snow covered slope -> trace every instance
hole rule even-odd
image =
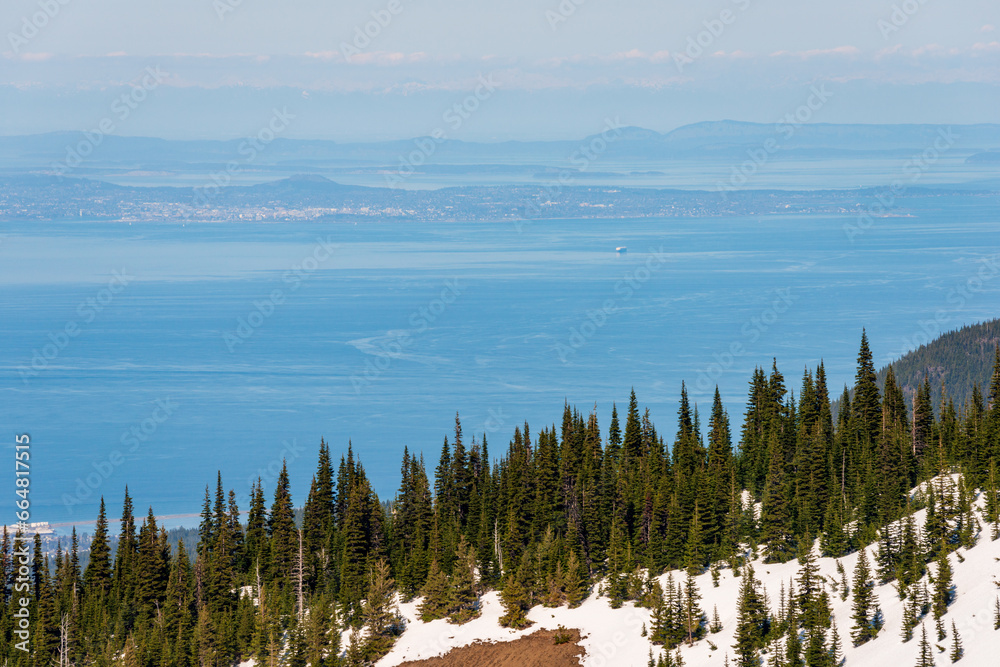
[[[626,602],[620,609],[611,609],[606,598],[592,594],[578,609],[534,607],[527,616],[536,624],[522,632],[500,627],[498,619],[504,612],[496,591],[483,596],[481,617],[460,627],[441,620],[423,624],[417,617],[418,600],[399,606],[408,626],[390,653],[376,665],[390,667],[411,660],[442,655],[452,648],[478,641],[510,641],[542,628],[555,629],[560,625],[581,630],[586,655],[583,664],[592,667],[645,667],[651,647],[655,656],[663,647],[655,647],[641,634],[643,626],[651,628],[651,611]],[[966,651],[959,667],[1000,667],[1000,631],[994,630],[994,603],[1000,592],[1000,540],[991,541],[988,526],[971,549],[959,548],[950,558],[957,595],[943,621],[950,636],[940,644],[946,651],[934,650],[937,665],[950,665],[951,623],[953,619]],[[911,642],[900,641],[904,604],[892,583],[876,586],[877,601],[884,614],[885,626],[875,639],[855,649],[850,640],[852,596],[844,601],[829,582],[840,581],[834,558],[819,558],[820,574],[827,577],[831,605],[843,646],[846,665],[909,667],[917,663],[920,626]],[[680,650],[686,667],[722,666],[727,652],[732,662],[740,580],[727,569],[722,571],[717,589],[708,572],[696,578],[702,597],[702,607],[710,619],[716,606],[724,629]],[[766,564],[758,560],[753,564],[756,578],[763,584],[774,608],[778,603],[780,586],[796,578],[800,566],[796,560],[783,564]],[[840,558],[850,581],[859,552]],[[930,640],[936,639],[933,617],[924,619]],[[869,561],[875,569],[875,545],[868,548]],[[922,526],[925,510],[915,513],[916,522]],[[675,579],[682,582],[684,573],[674,572]],[[934,563],[928,567],[934,573]]]

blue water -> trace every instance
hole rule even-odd
[[[0,241],[0,412],[6,473],[12,477],[14,434],[28,432],[32,439],[32,520],[92,521],[100,494],[117,515],[125,483],[143,512],[149,504],[160,514],[197,512],[206,483],[214,485],[216,469],[244,500],[251,479],[262,474],[270,495],[281,458],[288,458],[296,504],[304,500],[321,436],[339,458],[350,439],[383,498],[394,493],[403,446],[425,454],[431,470],[458,410],[468,438],[487,436],[494,455],[504,448],[516,424],[528,420],[533,431],[560,419],[564,400],[587,412],[596,402],[602,428],[607,429],[612,401],[626,402],[631,386],[665,435],[672,435],[681,381],[686,379],[693,398],[706,410],[717,380],[738,433],[750,371],[776,357],[790,387],[797,387],[804,367],[824,359],[834,394],[852,378],[861,328],[866,326],[879,363],[924,340],[922,323],[937,316],[946,329],[1000,315],[1000,278],[993,269],[985,280],[960,291],[1000,250],[1000,211],[992,198],[932,199],[913,217],[884,218],[851,242],[842,228],[855,220],[838,216],[533,222],[518,232],[512,224],[188,224],[25,223],[7,226]],[[13,523],[13,491],[0,500],[1,523]],[[124,270],[126,285],[107,292],[113,271]],[[58,335],[72,322],[79,328],[73,338]],[[240,318],[260,325],[239,331]]]

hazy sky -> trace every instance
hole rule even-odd
[[[507,0],[503,2],[419,0],[6,0],[0,14],[0,135],[89,128],[110,115],[119,134],[204,138],[240,136],[255,131],[279,106],[296,116],[286,136],[351,139],[400,138],[429,133],[455,103],[476,106],[453,136],[462,139],[576,137],[600,129],[606,116],[617,115],[626,123],[667,131],[687,122],[728,118],[770,123],[807,101],[812,85],[826,85],[833,95],[809,120],[818,122],[1000,122],[1000,3],[995,0],[714,0],[696,3],[643,0]],[[122,94],[130,94],[126,119],[113,107]],[[466,98],[479,88],[479,99],[470,104]]]

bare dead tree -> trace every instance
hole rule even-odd
[[[69,650],[70,638],[69,615],[64,613],[61,618],[60,627],[59,664],[59,667],[71,667]]]
[[[502,574],[504,572],[502,551],[499,534],[498,525],[498,519],[495,519],[494,534],[494,548],[497,559],[499,570]]]

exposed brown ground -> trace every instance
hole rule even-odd
[[[579,667],[585,650],[577,644],[581,639],[579,629],[566,629],[571,638],[569,642],[557,645],[554,642],[555,630],[540,630],[520,639],[508,642],[486,643],[478,643],[454,649],[443,656],[423,660],[401,663],[403,667]]]

